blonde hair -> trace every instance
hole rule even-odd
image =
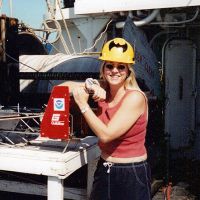
[[[135,73],[133,69],[132,64],[128,64],[129,75],[128,76],[125,81],[125,89],[132,89],[137,88],[139,87],[137,83]],[[109,87],[104,75],[104,73],[103,73],[105,61],[104,61],[101,66],[100,69],[100,79],[103,79],[105,85],[102,86],[106,88],[105,89]]]

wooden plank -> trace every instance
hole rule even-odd
[[[41,185],[37,184],[27,183],[16,181],[0,180],[0,190],[6,192],[12,192],[17,193],[34,195],[43,196],[47,196],[47,185]],[[66,198],[76,200],[86,200],[86,189],[83,189],[66,187],[64,189],[64,198]],[[55,191],[55,189],[52,190]]]
[[[59,179],[56,177],[50,177],[49,175],[48,180],[48,187],[47,192],[48,200],[63,200],[64,196],[64,193],[63,180]]]

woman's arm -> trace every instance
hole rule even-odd
[[[84,90],[84,88],[88,90],[87,91],[92,95],[92,97],[96,102],[99,101],[106,99],[106,92],[103,87],[102,88],[100,84],[94,84],[88,85],[87,82],[87,78],[85,82],[71,81],[65,81],[65,82],[60,84],[59,86],[68,86],[69,88],[69,92],[72,93],[75,89],[76,88],[82,87]],[[93,79],[94,81],[98,83],[99,82],[95,79]]]
[[[84,81],[80,82],[82,81],[66,81],[62,83],[57,86],[68,86],[69,88],[69,92],[72,93],[75,88],[80,87],[85,87],[85,82]]]
[[[88,124],[93,131],[99,138],[103,143],[106,143],[111,141],[119,137],[129,130],[130,128],[144,112],[146,107],[146,101],[144,96],[139,92],[129,93],[123,101],[120,107],[113,117],[107,125],[102,122],[89,107],[87,103],[87,96],[82,88],[77,88],[73,93],[76,102],[81,110],[88,110],[82,114],[84,115],[84,116]],[[85,109],[85,108],[89,108],[90,109]]]

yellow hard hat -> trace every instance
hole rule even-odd
[[[109,61],[117,62],[128,63],[134,63],[134,51],[132,47],[127,41],[122,38],[115,38],[105,43],[105,45],[103,46],[101,54],[99,58],[100,60]]]

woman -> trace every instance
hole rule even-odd
[[[99,146],[101,150],[101,155],[94,177],[93,187],[90,199],[93,200],[105,200],[109,199],[114,200],[147,200],[151,199],[150,188],[150,171],[147,162],[147,155],[145,145],[146,130],[148,115],[148,110],[147,99],[144,93],[140,89],[136,81],[135,75],[131,65],[134,63],[134,51],[132,47],[128,42],[121,38],[115,38],[115,39],[108,41],[104,46],[100,57],[98,58],[104,61],[100,71],[101,78],[103,79],[103,88],[94,81],[86,81],[86,89],[82,87],[74,89],[73,94],[76,102],[90,127],[99,139]],[[93,112],[88,103],[88,93],[87,91],[92,89],[94,92],[93,99],[98,101],[99,109],[98,116]],[[104,98],[106,92],[106,98]]]

